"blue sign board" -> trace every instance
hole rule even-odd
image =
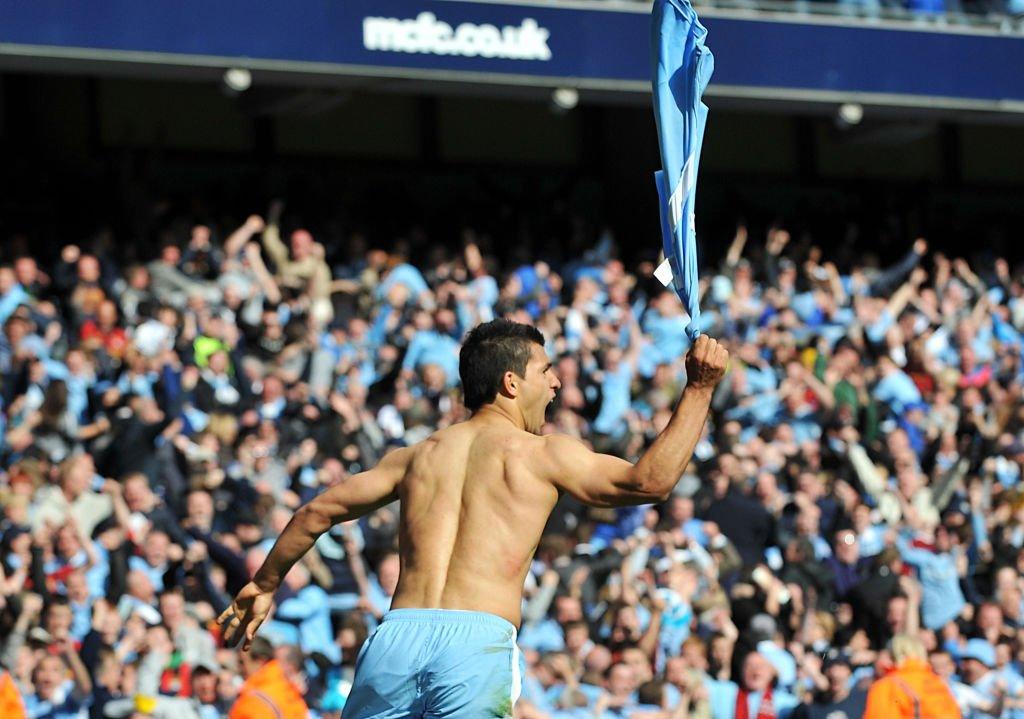
[[[248,0],[34,0],[0,3],[0,56],[82,58],[102,61],[217,66],[239,65],[288,71],[445,78],[492,82],[515,82],[648,91],[649,18],[644,6],[551,3],[522,4],[452,0],[297,0],[255,3]],[[889,102],[1020,110],[1024,100],[1024,38],[980,31],[964,32],[913,29],[908,25],[879,26],[838,19],[803,20],[709,11],[702,14],[717,67],[709,94],[759,94],[764,97],[842,100],[848,97]]]

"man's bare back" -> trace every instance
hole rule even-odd
[[[400,484],[401,513],[399,550],[401,557],[400,579],[392,604],[392,608],[440,608],[485,611],[519,624],[521,590],[544,525],[558,498],[558,489],[538,475],[533,458],[545,451],[545,440],[500,420],[480,417],[442,430],[411,449],[406,473]]]
[[[533,341],[519,371],[505,370],[489,402],[479,404],[470,420],[441,430],[419,444],[390,452],[376,467],[335,486],[298,510],[256,575],[218,620],[225,628],[225,642],[250,642],[273,605],[273,596],[288,570],[334,524],[362,516],[400,499],[399,549],[402,567],[392,609],[442,609],[487,612],[519,625],[522,585],[542,531],[560,493],[567,492],[588,505],[607,507],[653,503],[667,498],[689,461],[704,424],[713,390],[725,372],[729,354],[713,340],[701,336],[687,357],[688,384],[668,426],[635,465],[613,456],[594,453],[580,441],[563,435],[541,435],[545,410],[560,386],[540,341]]]
[[[691,458],[709,410],[712,391],[724,374],[729,354],[713,340],[699,338],[686,359],[688,384],[668,425],[635,465],[613,456],[594,453],[581,442],[563,435],[542,435],[545,412],[560,387],[537,329],[499,319],[474,329],[466,338],[459,359],[466,407],[474,413],[470,420],[441,430],[419,444],[391,452],[377,466],[329,489],[298,510],[253,578],[219,619],[228,645],[244,637],[247,648],[272,608],[274,594],[291,566],[334,524],[360,517],[399,499],[401,507],[399,530],[400,577],[391,608],[361,650],[343,719],[382,719],[434,717],[447,719],[510,718],[521,689],[523,663],[516,640],[524,578],[550,512],[563,491],[590,505],[610,507],[666,500]]]

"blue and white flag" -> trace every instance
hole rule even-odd
[[[704,43],[707,31],[700,23],[689,0],[654,0],[652,21],[652,70],[653,98],[663,169],[654,174],[659,195],[665,261],[654,274],[664,285],[673,287],[691,318],[687,331],[691,339],[696,339],[700,312],[694,212],[698,166],[708,109],[700,100],[713,72],[713,55]]]

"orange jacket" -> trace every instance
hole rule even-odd
[[[0,717],[7,719],[26,719],[26,714],[20,693],[8,673],[0,671]]]
[[[286,677],[278,660],[271,660],[246,680],[241,689],[239,697],[229,712],[229,719],[307,719],[309,711],[304,699],[295,687]]]
[[[874,683],[869,690],[866,709],[862,719],[961,719],[961,713],[952,692],[941,678],[933,672],[927,662],[909,657],[896,669]]]

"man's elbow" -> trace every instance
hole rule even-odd
[[[665,489],[659,489],[648,494],[649,498],[649,503],[659,504],[668,501],[672,494],[672,487]]]
[[[652,477],[647,473],[630,472],[629,491],[636,496],[640,503],[660,503],[666,501],[671,495],[675,482],[669,483],[658,477]]]
[[[334,523],[332,513],[319,502],[315,499],[296,510],[294,521],[301,527],[315,535],[322,534],[331,528]]]

